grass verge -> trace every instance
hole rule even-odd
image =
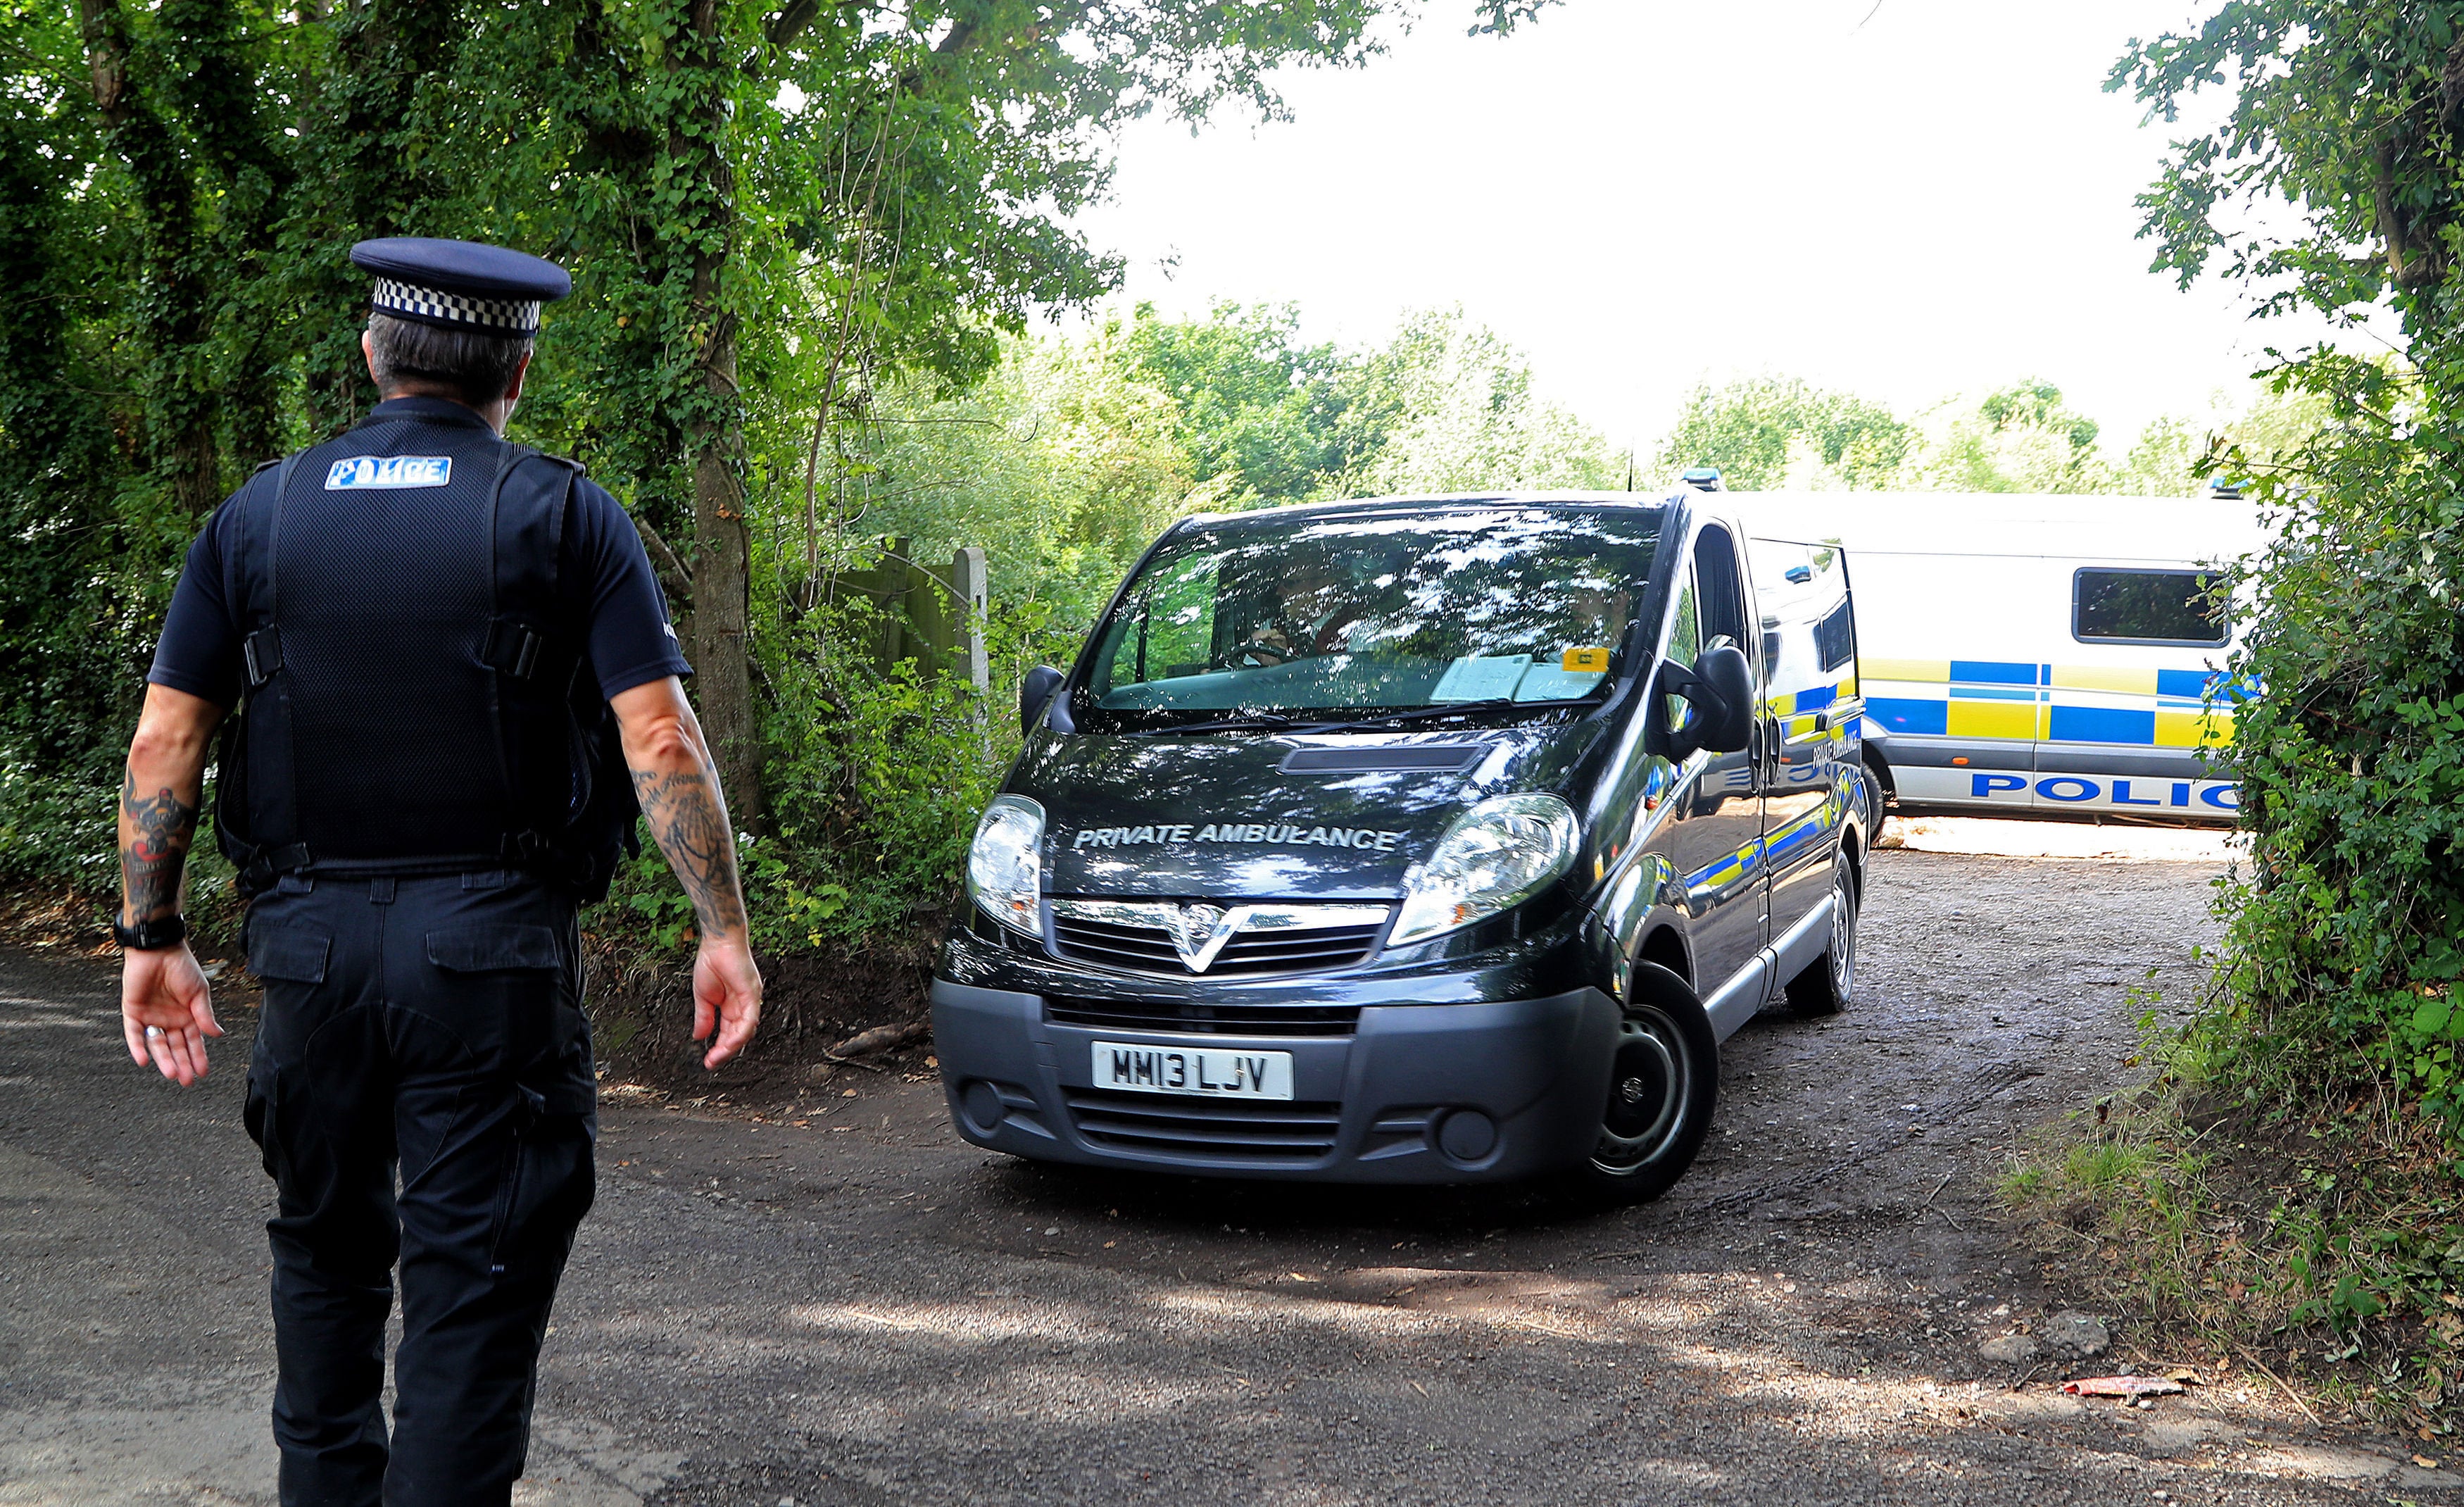
[[[2313,1406],[2345,1411],[2406,1433],[2432,1456],[2455,1441],[2464,1360],[2464,1232],[2457,1164],[2438,1124],[2366,1082],[2332,1096],[2279,1101],[2212,1076],[2194,1030],[2149,1053],[2161,1070],[2152,1081],[2043,1130],[2015,1155],[2000,1188],[2038,1255],[2117,1312],[2145,1315],[2167,1338],[2234,1357]]]

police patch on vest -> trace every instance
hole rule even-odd
[[[440,487],[449,483],[452,457],[407,455],[383,457],[363,455],[333,462],[324,484],[326,490]]]

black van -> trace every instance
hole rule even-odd
[[[1687,490],[1670,498],[1498,496],[1353,501],[1186,520],[1168,530],[1132,571],[1070,672],[1039,667],[1022,689],[1025,746],[979,824],[969,859],[967,913],[948,936],[932,989],[936,1048],[956,1125],[967,1141],[1025,1158],[1248,1178],[1445,1184],[1563,1171],[1615,1200],[1656,1197],[1691,1163],[1711,1119],[1720,1041],[1775,998],[1818,1014],[1848,1003],[1871,803],[1859,749],[1855,628],[1845,564],[1835,547],[1757,541],[1715,511],[1721,494]]]

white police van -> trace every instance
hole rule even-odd
[[[2267,542],[2255,507],[2224,486],[2200,499],[1947,494],[1728,494],[1724,499],[1753,531],[1838,542],[1856,587],[1863,754],[1877,788],[1903,813],[2079,816],[2230,824],[2238,810],[2237,789],[2216,755],[2232,734],[2233,707],[2248,691],[2227,672],[2238,630],[2235,611],[2208,593],[2217,568]]]

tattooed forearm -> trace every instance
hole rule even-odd
[[[169,786],[160,787],[152,795],[142,797],[133,767],[124,779],[121,796],[119,840],[123,884],[123,920],[130,924],[177,913],[186,858],[193,840],[199,810],[198,805],[182,801]]]
[[[705,940],[741,939],[746,922],[733,840],[720,790],[706,770],[677,772],[637,769],[631,771],[637,798],[649,831],[693,902]]]

